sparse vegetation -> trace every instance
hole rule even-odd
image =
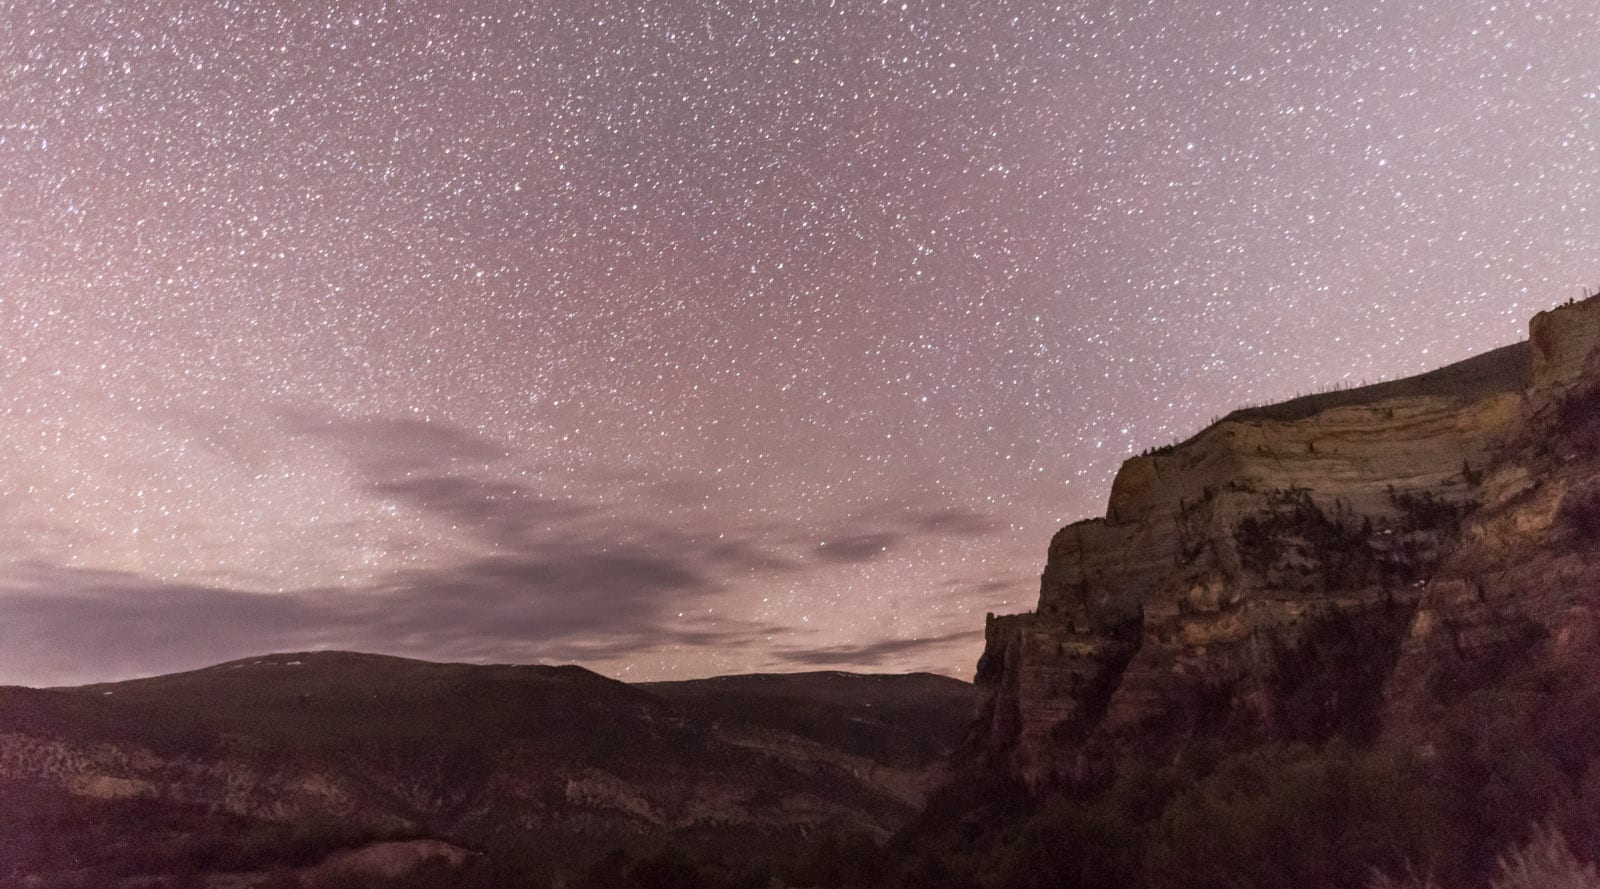
[[[1581,861],[1574,855],[1562,833],[1549,824],[1538,824],[1533,831],[1533,835],[1525,845],[1512,848],[1499,858],[1494,876],[1489,884],[1490,889],[1600,889],[1600,879],[1593,864]],[[1402,878],[1377,870],[1367,884],[1367,889],[1442,889],[1430,876],[1419,876],[1413,871],[1408,871]]]
[[[336,851],[380,840],[406,838],[405,832],[366,829],[331,817],[290,824],[243,818],[194,806],[145,797],[103,800],[73,795],[45,782],[0,781],[0,864],[0,886],[6,886],[7,868],[17,873],[70,873],[85,886],[104,886],[115,880],[146,874],[196,875],[211,872],[243,872],[293,868],[317,863]]]
[[[1375,870],[1368,882],[1366,889],[1440,889],[1430,875],[1424,876],[1419,875],[1409,869],[1403,877],[1396,877],[1380,870]]]
[[[1418,396],[1473,399],[1499,392],[1522,392],[1531,382],[1531,348],[1524,342],[1500,348],[1430,372],[1403,379],[1349,388],[1336,387],[1330,390],[1297,397],[1287,401],[1238,409],[1223,419],[1246,420],[1265,419],[1283,421],[1302,419],[1335,407],[1372,405],[1387,399]]]
[[[1478,504],[1473,501],[1453,501],[1442,498],[1427,490],[1413,492],[1397,491],[1391,486],[1388,491],[1389,500],[1401,517],[1400,530],[1405,533],[1420,532],[1434,532],[1453,536],[1459,529],[1462,519],[1476,509]]]
[[[1554,448],[1558,458],[1564,460],[1577,453],[1594,451],[1600,444],[1600,383],[1590,381],[1564,394],[1556,404],[1550,422],[1550,440],[1544,443]]]
[[[1320,751],[1299,747],[1264,747],[1229,758],[1213,772],[1176,797],[1151,826],[1145,857],[1147,885],[1183,889],[1235,889],[1356,885],[1373,867],[1391,866],[1427,852],[1432,803],[1416,775],[1417,765],[1335,744]]]
[[[0,736],[17,735],[151,751],[173,764],[150,779],[173,781],[173,798],[92,799],[66,794],[59,782],[0,782],[0,889],[11,889],[24,874],[49,874],[44,886],[116,887],[125,879],[152,877],[147,889],[194,885],[210,873],[254,873],[290,889],[296,870],[379,840],[432,838],[480,853],[445,879],[425,876],[393,885],[546,889],[559,875],[571,889],[590,863],[619,845],[629,857],[628,886],[657,884],[669,878],[677,848],[714,887],[765,887],[772,875],[794,874],[799,885],[825,885],[830,878],[814,869],[827,860],[856,873],[873,837],[904,820],[909,807],[886,791],[816,757],[830,750],[911,777],[958,743],[971,710],[970,688],[941,676],[851,677],[808,673],[631,687],[575,668],[504,667],[434,664],[332,652],[294,657],[295,668],[268,658],[204,671],[119,684],[110,697],[98,689],[60,690],[0,689]],[[697,782],[720,782],[752,812],[751,824],[699,824],[679,832],[661,830],[622,809],[571,797],[567,775],[614,774],[617,786],[672,805]],[[825,802],[836,825],[784,821],[789,800],[808,793]],[[293,796],[302,779],[325,781],[343,797],[339,814],[317,815],[317,796]],[[223,792],[241,786],[246,809],[261,815],[247,818],[221,812]],[[506,775],[521,786],[503,793]],[[750,738],[774,746],[751,750]]]
[[[1464,398],[1474,398],[1497,392],[1521,392],[1531,381],[1531,354],[1527,343],[1518,343],[1416,376],[1379,383],[1336,381],[1308,393],[1298,392],[1287,400],[1243,404],[1224,416],[1210,416],[1205,429],[1225,420],[1242,421],[1264,419],[1288,421],[1306,418],[1335,407],[1369,405],[1386,399],[1423,395]],[[1175,440],[1166,445],[1148,447],[1138,453],[1142,457],[1170,455],[1184,440]],[[1385,408],[1386,417],[1393,419],[1393,408]]]
[[[1429,577],[1439,562],[1439,542],[1455,536],[1463,519],[1476,508],[1476,502],[1446,500],[1428,492],[1388,492],[1397,516],[1392,526],[1376,528],[1371,516],[1355,515],[1342,502],[1334,504],[1331,514],[1304,489],[1292,488],[1270,492],[1266,510],[1242,518],[1235,526],[1233,538],[1242,566],[1282,589],[1351,590],[1373,585],[1404,586]]]
[[[1579,861],[1572,852],[1564,836],[1551,825],[1542,824],[1535,827],[1532,837],[1526,845],[1512,849],[1498,860],[1496,875],[1491,884],[1492,889],[1600,889],[1600,879],[1593,864]]]
[[[1373,741],[1379,733],[1383,686],[1394,665],[1411,616],[1411,609],[1388,605],[1358,614],[1332,608],[1317,615],[1293,643],[1274,638],[1271,649],[1272,670],[1269,676],[1275,735],[1287,740],[1319,744],[1339,737],[1359,744]]]

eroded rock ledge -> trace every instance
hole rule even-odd
[[[1129,760],[1168,756],[1200,732],[1243,740],[1321,740],[1334,733],[1403,736],[1426,708],[1431,679],[1534,639],[1558,639],[1571,650],[1588,644],[1594,569],[1558,518],[1600,474],[1586,424],[1600,414],[1599,388],[1600,298],[1539,314],[1526,341],[1418,377],[1236,412],[1181,444],[1125,462],[1115,479],[1106,516],[1066,526],[1051,541],[1035,612],[989,618],[977,680],[986,689],[973,751],[1035,785],[1092,781]]]

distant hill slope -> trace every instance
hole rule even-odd
[[[734,835],[772,840],[829,827],[884,837],[920,806],[944,754],[958,744],[971,716],[973,687],[947,677],[802,674],[627,685],[576,667],[448,665],[344,651],[259,656],[175,675],[65,689],[0,688],[0,795],[32,800],[40,810],[90,800],[119,811],[131,804],[157,807],[137,820],[166,826],[146,838],[147,873],[160,873],[162,847],[172,867],[194,856],[187,843],[216,832],[275,837],[273,825],[322,825],[321,853],[387,837],[445,840],[471,850],[513,839],[556,857],[596,853],[614,845],[672,836],[709,844]],[[55,853],[26,845],[48,831],[52,849],[74,846],[63,826],[0,821],[0,859],[21,863],[11,875],[47,872]],[[280,865],[269,849],[215,855],[236,870]],[[101,815],[68,819],[89,824],[76,857],[106,853],[106,844],[88,842]],[[296,852],[302,865],[317,855]]]
[[[810,672],[787,674],[746,674],[685,681],[650,683],[637,686],[721,719],[744,720],[882,760],[931,763],[949,751],[951,739],[959,738],[971,721],[974,689],[970,684],[936,674],[858,674],[838,672]]]

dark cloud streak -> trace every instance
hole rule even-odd
[[[283,410],[283,430],[292,436],[307,436],[327,443],[352,462],[369,478],[388,480],[421,471],[434,470],[456,464],[493,464],[510,456],[508,448],[483,436],[447,422],[405,417],[374,415],[351,417],[301,410]]]
[[[892,639],[866,644],[810,649],[795,649],[780,651],[778,655],[783,662],[813,667],[878,666],[913,652],[982,639],[983,632],[979,630],[958,632],[924,638]]]
[[[714,626],[676,619],[673,611],[707,592],[711,581],[684,561],[624,550],[563,556],[486,559],[443,571],[406,573],[372,588],[299,590],[282,593],[247,592],[222,587],[170,583],[130,573],[90,571],[32,563],[0,589],[0,650],[7,652],[6,682],[41,685],[77,683],[119,675],[142,675],[186,669],[264,652],[330,648],[382,651],[434,658],[505,657],[507,651],[545,660],[576,656],[618,658],[670,645],[747,645],[780,629],[725,619]],[[84,651],[96,652],[94,665],[85,664]]]

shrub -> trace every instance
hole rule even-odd
[[[1555,432],[1564,438],[1569,446],[1578,447],[1593,446],[1600,428],[1600,385],[1589,385],[1571,391],[1558,403],[1555,415]]]
[[[1118,806],[1059,800],[1003,838],[990,885],[1019,889],[1065,889],[1071,887],[1122,886],[1137,885],[1141,838],[1137,827]]]
[[[1408,869],[1406,876],[1402,879],[1398,879],[1380,870],[1375,870],[1366,885],[1366,889],[1439,889],[1438,885],[1434,882],[1431,876],[1418,876],[1415,872]]]
[[[1276,889],[1283,886],[1318,887],[1360,885],[1375,868],[1397,869],[1408,861],[1430,861],[1439,854],[1436,811],[1414,767],[1398,760],[1333,744],[1319,752],[1303,747],[1261,748],[1225,761],[1215,773],[1175,800],[1153,826],[1144,864],[1150,885],[1180,889]]]
[[[676,847],[668,847],[655,855],[641,861],[632,868],[630,875],[632,882],[643,889],[702,889],[711,885],[710,880],[693,859]]]
[[[1497,873],[1491,883],[1492,889],[1600,889],[1600,879],[1593,865],[1580,862],[1571,850],[1562,834],[1549,825],[1538,825],[1527,845],[1514,849],[1500,858],[1497,865]]]
[[[1409,622],[1410,610],[1382,608],[1355,613],[1334,609],[1313,616],[1301,637],[1289,642],[1274,638],[1271,650],[1273,669],[1269,679],[1274,719],[1279,735],[1287,740],[1321,743],[1337,736],[1360,743],[1371,741],[1378,734],[1383,688],[1395,662]]]

